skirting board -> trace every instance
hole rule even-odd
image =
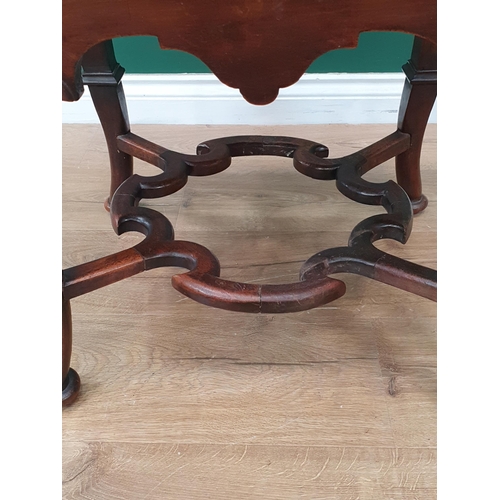
[[[318,124],[377,124],[396,123],[404,78],[403,73],[365,73],[359,74],[332,73],[328,74],[305,74],[296,84],[281,90],[277,100],[266,106],[257,106],[247,103],[236,90],[224,85],[211,74],[124,74],[123,82],[131,124],[222,124],[226,125],[245,124],[253,125]],[[99,123],[87,88],[85,92],[79,101],[72,103],[63,102],[62,123]],[[436,124],[436,105],[429,120]]]

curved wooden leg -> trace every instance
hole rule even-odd
[[[116,61],[111,40],[96,45],[85,54],[82,61],[84,72],[82,78],[84,84],[88,85],[91,96],[105,135],[110,159],[111,179],[110,196],[105,202],[105,207],[109,212],[109,204],[112,196],[120,184],[133,174],[133,161],[132,156],[122,152],[118,149],[116,140],[117,136],[130,132],[130,128],[125,97],[121,80],[124,70]]]
[[[437,79],[436,64],[436,46],[425,40],[415,37],[411,58],[403,68],[407,77],[405,81],[398,117],[398,129],[411,135],[411,148],[396,157],[396,173],[398,182],[408,195],[412,203],[414,215],[426,208],[428,201],[422,192],[420,169],[420,158],[422,143],[427,122],[436,98]]]
[[[70,302],[63,298],[62,305],[62,405],[67,406],[73,403],[77,396],[80,390],[80,379],[76,371],[70,368],[70,363],[72,347],[72,326]]]

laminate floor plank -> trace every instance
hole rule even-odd
[[[82,393],[73,405],[63,410],[63,499],[262,499],[427,500],[436,499],[436,305],[425,299],[360,276],[337,274],[348,286],[344,297],[314,310],[290,314],[257,315],[222,311],[195,303],[172,288],[170,278],[184,269],[154,269],[72,300],[73,326],[72,366],[82,377]],[[296,281],[303,261],[322,249],[345,245],[354,225],[381,209],[353,203],[337,192],[334,182],[315,181],[297,173],[286,158],[238,158],[228,170],[214,176],[190,179],[186,187],[168,198],[142,201],[165,214],[175,227],[176,238],[202,243],[220,259],[223,278],[255,283],[286,283]],[[136,245],[143,237],[137,234],[115,235],[102,204],[109,188],[108,156],[102,132],[97,125],[64,125],[63,130],[63,269]],[[254,127],[134,125],[134,132],[171,149],[192,153],[197,144],[211,138],[243,134],[289,135],[320,141],[330,147],[330,156],[343,156],[393,132],[392,126],[318,126]],[[429,125],[422,155],[423,184],[430,206],[414,220],[413,232],[406,246],[387,239],[375,243],[382,250],[430,267],[436,267],[436,127]],[[366,175],[376,183],[395,177],[393,162],[388,162]],[[137,161],[137,172],[153,176],[158,169]]]
[[[429,500],[436,498],[435,452],[429,449],[314,446],[294,446],[239,444],[220,445],[212,444],[187,445],[175,443],[155,444],[105,443],[97,442],[73,442],[66,448],[64,458],[67,467],[64,475],[65,499],[109,498],[126,500],[133,498],[153,500],[181,498],[178,492],[183,492],[182,498],[199,499],[265,499],[282,500],[297,499],[328,500],[332,499],[347,500],[359,498],[408,500],[412,499]],[[135,480],[138,469],[141,473],[141,481]]]

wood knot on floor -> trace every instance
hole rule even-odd
[[[396,396],[397,389],[396,388],[396,377],[394,376],[390,378],[388,386],[388,391],[389,395],[394,396]]]

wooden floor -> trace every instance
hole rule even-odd
[[[433,302],[356,275],[337,275],[348,285],[345,297],[312,311],[281,315],[256,315],[227,312],[199,305],[173,290],[169,278],[179,269],[157,269],[72,300],[74,341],[72,364],[82,378],[82,393],[73,406],[63,410],[63,496],[67,499],[177,499],[353,499],[436,499],[436,308]],[[177,238],[202,243],[220,259],[224,278],[247,282],[276,283],[297,281],[301,263],[319,250],[345,245],[351,229],[362,219],[382,210],[353,203],[337,192],[334,182],[316,181],[297,173],[287,158],[236,158],[229,170],[211,177],[191,178],[183,190],[164,199],[148,201],[172,220]],[[63,267],[69,267],[134,245],[142,236],[129,233],[118,238],[112,230],[103,204],[108,188],[107,151],[100,127],[93,125],[63,126]],[[203,126],[135,126],[132,131],[164,146],[191,153],[199,142],[221,136],[251,133],[289,135],[315,140],[330,147],[330,157],[345,155],[394,131],[392,126],[329,126],[239,127]],[[422,157],[424,191],[430,201],[428,209],[415,218],[412,237],[405,246],[390,240],[377,243],[380,248],[430,267],[436,267],[436,127],[429,125]],[[394,178],[393,161],[366,175],[374,181]],[[137,161],[137,172],[151,175],[158,170]]]

